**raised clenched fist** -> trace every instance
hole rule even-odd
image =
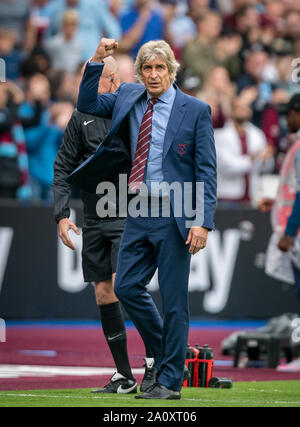
[[[105,58],[114,54],[118,48],[118,43],[113,39],[102,38],[92,59],[93,62],[102,62]]]

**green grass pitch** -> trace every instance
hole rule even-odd
[[[135,400],[133,395],[95,395],[90,393],[91,389],[82,389],[18,391],[4,391],[0,392],[0,407],[108,407],[180,407],[300,407],[300,381],[275,381],[273,382],[244,382],[234,383],[233,389],[202,389],[188,388],[182,390],[182,397],[180,401]]]

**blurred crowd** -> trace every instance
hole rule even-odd
[[[292,141],[287,131],[282,107],[299,88],[300,76],[300,37],[300,0],[60,0],[0,0],[0,84],[0,197],[51,202],[52,195],[53,165],[66,126],[75,106],[84,63],[92,56],[101,38],[105,36],[119,40],[118,58],[122,82],[135,82],[134,61],[136,53],[142,44],[153,39],[164,39],[170,43],[181,66],[177,82],[182,91],[210,103],[215,131],[219,173],[218,200],[231,205],[254,202],[261,175],[278,173],[285,153]]]

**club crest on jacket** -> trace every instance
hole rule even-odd
[[[177,152],[181,155],[182,155],[186,154],[187,148],[187,144],[178,144],[177,147]]]

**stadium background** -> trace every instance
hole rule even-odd
[[[52,359],[44,353],[53,343],[47,333],[27,321],[92,320],[97,318],[92,286],[83,283],[80,265],[80,239],[76,239],[76,252],[72,253],[61,245],[53,217],[51,184],[53,179],[52,166],[66,126],[76,103],[82,65],[93,53],[102,35],[120,40],[121,51],[118,57],[122,81],[135,82],[133,63],[139,45],[151,38],[164,38],[171,44],[181,65],[177,83],[181,89],[208,102],[212,107],[215,131],[222,130],[230,118],[232,103],[237,97],[250,106],[252,113],[251,122],[263,131],[268,152],[269,165],[266,171],[261,170],[257,175],[259,186],[240,200],[228,203],[221,193],[216,217],[217,231],[210,238],[208,248],[194,259],[191,269],[190,298],[192,320],[217,319],[223,332],[203,334],[203,324],[199,325],[202,335],[192,331],[193,340],[210,337],[220,359],[220,342],[229,332],[245,325],[244,320],[255,319],[251,326],[261,326],[271,317],[286,312],[299,312],[299,305],[293,287],[267,277],[264,272],[264,257],[271,231],[269,216],[257,212],[257,200],[262,195],[275,195],[280,165],[291,142],[280,107],[299,91],[300,39],[300,4],[298,0],[189,0],[136,1],[144,6],[140,13],[130,11],[136,0],[0,0],[0,55],[1,60],[0,80],[0,111],[8,111],[14,125],[19,125],[19,140],[14,141],[19,167],[19,183],[12,193],[6,175],[0,173],[0,317],[7,321],[9,341],[0,347],[0,363],[48,363]],[[87,344],[86,353],[77,359],[64,360],[65,365],[112,366],[111,359],[96,360],[98,344],[89,350]],[[144,25],[145,33],[135,45],[130,45],[126,37],[135,13]],[[73,219],[82,227],[82,214],[78,191],[74,189],[71,202]],[[133,366],[140,366],[141,348],[129,331]],[[69,342],[68,351],[80,352],[78,339],[73,336]],[[16,382],[2,380],[2,390],[14,389]],[[155,300],[160,304],[155,278],[151,286]],[[7,152],[1,149],[0,168],[6,158]],[[95,379],[79,386],[99,385]],[[241,323],[226,324],[226,320],[237,320]],[[32,354],[15,354],[21,349]],[[152,4],[152,14],[144,7]],[[59,332],[55,329],[56,339],[61,340]],[[30,381],[22,388],[32,388]],[[252,371],[247,378],[256,378]],[[2,93],[8,93],[7,103]],[[72,334],[68,328],[62,334]],[[26,343],[21,338],[25,332]],[[70,380],[68,384],[80,385]],[[36,341],[29,341],[36,334]],[[54,364],[64,359],[55,359]]]
[[[300,56],[300,4],[292,0],[276,1],[237,0],[145,1],[60,0],[0,1],[0,56],[6,63],[6,83],[1,83],[1,89],[9,91],[9,101],[6,106],[16,122],[23,124],[24,146],[18,153],[22,179],[12,201],[8,202],[5,192],[10,183],[2,175],[0,181],[0,252],[0,314],[5,318],[87,317],[96,315],[91,299],[92,289],[83,284],[80,268],[80,240],[75,255],[60,248],[52,215],[52,167],[66,124],[75,105],[82,63],[91,56],[102,34],[120,40],[121,53],[118,57],[122,81],[135,81],[133,62],[138,47],[150,38],[165,38],[171,43],[181,64],[178,82],[181,89],[209,102],[212,107],[214,124],[217,132],[225,126],[231,115],[230,105],[238,96],[250,105],[253,112],[252,123],[263,130],[272,158],[266,174],[264,170],[257,175],[259,184],[235,203],[226,203],[224,195],[220,194],[217,222],[218,233],[212,237],[208,249],[194,261],[191,278],[191,313],[193,318],[205,315],[233,318],[268,318],[281,312],[297,310],[298,303],[291,288],[269,278],[263,273],[264,257],[270,233],[269,217],[257,212],[256,201],[262,195],[274,195],[277,175],[284,155],[289,145],[285,121],[278,107],[289,99],[298,89],[295,60]],[[125,33],[132,28],[134,17],[144,21],[144,32],[135,44],[129,44]],[[81,226],[80,202],[75,200],[76,215]],[[56,301],[59,294],[68,305],[64,310]],[[131,10],[136,4],[141,7],[138,13]],[[72,199],[80,197],[75,188]],[[24,295],[17,304],[14,297]],[[1,150],[1,166],[5,154]],[[153,12],[147,15],[150,4]]]

